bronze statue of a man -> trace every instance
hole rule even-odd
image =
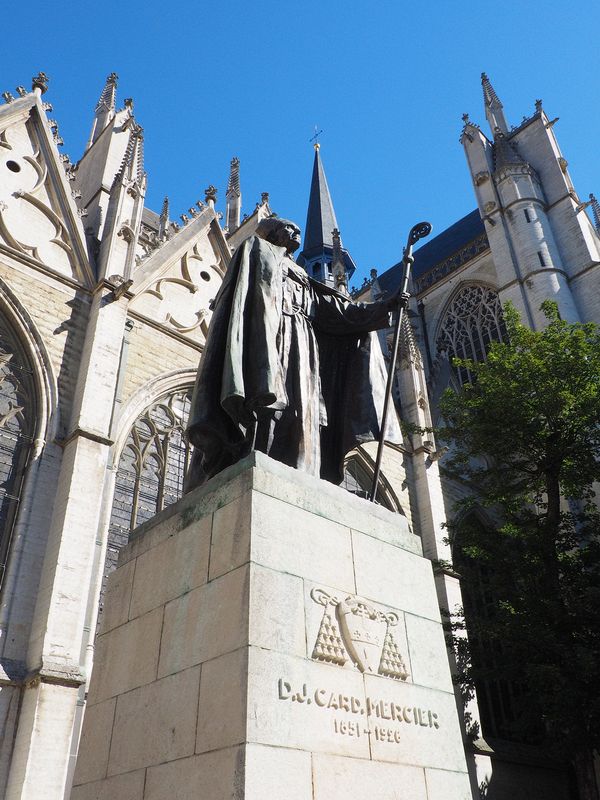
[[[300,230],[294,222],[271,217],[260,222],[254,235],[243,242],[234,254],[214,304],[213,314],[194,392],[187,436],[195,448],[186,488],[187,492],[246,455],[253,447],[290,466],[338,484],[343,479],[343,456],[358,444],[379,438],[386,379],[384,362],[375,330],[390,326],[390,303],[355,304],[347,297],[310,278],[291,256],[300,246]],[[401,442],[397,421],[394,414],[384,434],[387,441]]]

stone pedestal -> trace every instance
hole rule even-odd
[[[111,577],[88,702],[72,800],[341,800],[364,796],[372,800],[472,800],[430,562],[422,557],[419,539],[410,532],[406,520],[331,485],[288,468],[256,452],[139,528],[121,556],[119,568]]]

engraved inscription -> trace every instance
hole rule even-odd
[[[366,600],[350,595],[343,600],[330,595],[322,589],[314,588],[311,593],[311,598],[317,603],[325,607],[312,654],[313,659],[343,666],[350,660],[361,672],[383,675],[398,680],[405,681],[408,677],[408,671],[393,635],[392,630],[399,622],[397,614],[390,612],[384,613]]]
[[[318,687],[310,687],[304,682],[301,687],[293,687],[290,682],[280,677],[277,684],[277,696],[280,701],[309,705],[313,704],[321,710],[334,712],[332,723],[334,733],[349,737],[373,736],[377,741],[399,745],[403,734],[401,730],[407,726],[416,726],[437,731],[440,727],[439,714],[431,709],[414,706],[407,706],[376,698],[368,697],[365,704],[360,698]]]

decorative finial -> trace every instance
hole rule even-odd
[[[269,200],[269,192],[262,192],[261,195],[261,204],[268,204]]]
[[[234,194],[239,197],[241,193],[240,186],[240,178],[239,171],[240,161],[238,157],[232,157],[230,164],[230,173],[227,188],[227,195]]]
[[[96,113],[103,111],[114,111],[115,105],[117,81],[118,81],[118,76],[114,71],[107,76],[106,81],[95,109]]]
[[[482,71],[481,78],[484,95],[484,99],[487,106],[494,106],[502,108],[502,104],[499,99],[486,73]]]
[[[10,92],[6,91],[2,93],[2,97],[7,104],[13,102],[15,98],[14,97]]]
[[[165,196],[162,206],[161,213],[159,219],[159,226],[158,235],[161,240],[167,237],[168,232],[169,228],[169,200],[168,196]]]
[[[20,85],[16,87],[16,91],[20,97],[24,97],[27,93],[27,91],[25,87],[21,85]]]
[[[217,190],[215,186],[211,184],[205,190],[205,202],[213,207],[216,202],[217,196]]]
[[[467,113],[463,113],[462,118],[464,125],[465,125],[469,124],[470,120],[469,119],[469,114]]]
[[[592,192],[589,196],[592,209],[592,212],[594,220],[594,225],[598,233],[600,233],[600,203]]]
[[[37,75],[32,78],[32,90],[40,89],[40,94],[44,94],[48,88],[49,77],[45,73],[40,71]]]
[[[332,256],[331,267],[333,274],[335,288],[345,294],[348,293],[347,277],[343,258],[341,237],[339,229],[336,227],[331,231],[332,239]]]
[[[542,110],[542,106],[543,102],[542,99],[536,99],[535,102],[535,106],[536,112],[540,112]]]
[[[124,101],[124,106],[133,112],[134,103],[133,98],[125,98]]]

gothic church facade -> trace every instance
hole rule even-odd
[[[234,249],[271,212],[265,192],[249,216],[242,218],[239,162],[232,160],[224,218],[215,210],[216,190],[211,185],[177,224],[170,219],[167,200],[158,214],[145,207],[144,131],[136,119],[131,100],[117,107],[117,75],[109,75],[98,101],[86,150],[76,164],[60,151],[62,141],[44,98],[48,82],[42,73],[34,78],[31,91],[6,92],[0,116],[0,793],[9,798],[68,798],[98,626],[111,624],[102,618],[104,584],[130,531],[180,496],[189,453],[183,434],[193,382],[210,321],[210,307]],[[484,97],[491,137],[466,118],[462,137],[479,207],[416,252],[412,320],[405,328],[396,392],[404,417],[422,427],[431,427],[439,394],[449,380],[460,381],[448,362],[454,353],[483,357],[488,340],[502,337],[501,304],[510,298],[532,326],[542,325],[538,305],[546,296],[555,297],[566,319],[599,320],[600,206],[592,200],[593,225],[571,182],[550,121],[540,104],[518,128],[508,128],[498,96],[484,77]],[[432,561],[452,561],[443,526],[451,498],[444,495],[438,472],[438,452],[431,436],[411,434],[401,447],[386,447],[378,501],[407,517]],[[355,265],[342,243],[320,155],[316,149],[302,262],[311,275],[345,291]],[[484,729],[480,744],[468,746],[474,791],[491,771],[527,788],[527,797],[567,796],[565,773],[537,760],[486,746]],[[365,446],[349,457],[345,488],[364,493],[373,465],[373,446]],[[459,580],[451,570],[436,570],[440,607],[461,605]],[[359,293],[362,299],[375,299],[395,290],[400,279],[398,266],[371,280]],[[138,647],[145,646],[145,632],[140,626]]]

